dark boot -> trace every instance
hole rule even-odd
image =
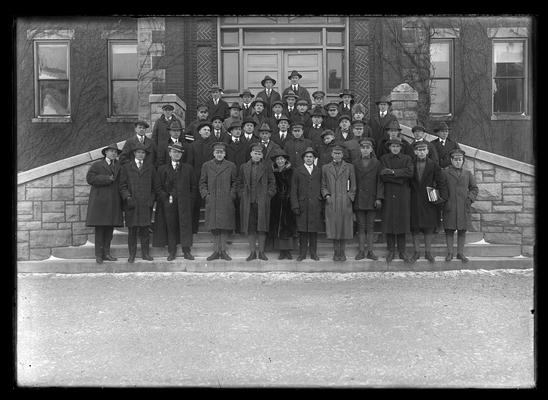
[[[317,234],[316,232],[308,233],[309,237],[310,257],[312,259],[316,261],[319,261],[319,257],[317,255]]]
[[[134,263],[136,255],[137,249],[137,231],[136,233],[137,228],[131,227],[128,230],[128,246],[129,254],[128,263]]]
[[[140,228],[140,232],[141,246],[142,256],[143,260],[152,261],[153,261],[153,257],[150,256],[149,251],[150,250],[149,245],[150,236],[149,235],[148,229],[149,228],[145,227],[144,228]]]
[[[360,260],[365,258],[365,239],[366,237],[364,232],[359,232],[358,236],[359,242],[359,250],[356,256],[355,255],[355,260]]]
[[[282,260],[286,258],[286,252],[284,250],[280,250],[278,258],[278,260]]]
[[[190,260],[194,260],[195,258],[191,253],[190,248],[183,248],[183,257],[186,259]]]
[[[395,251],[390,251],[390,250],[387,252],[386,259],[387,264],[390,264],[395,257]]]
[[[218,251],[214,251],[211,255],[207,257],[207,261],[210,261],[215,260],[220,258],[220,253]]]
[[[265,254],[264,251],[260,251],[258,254],[258,258],[261,260],[265,260],[264,261],[268,260],[268,259]]]
[[[445,234],[447,251],[447,255],[445,259],[448,262],[452,260],[453,256],[453,250],[454,236],[454,232],[447,230],[445,230]]]
[[[228,261],[232,260],[232,259],[225,250],[222,250],[220,253],[220,258],[226,261]]]
[[[169,252],[167,257],[167,261],[170,261],[175,260],[176,257],[175,252]]]
[[[463,264],[464,263],[467,263],[469,260],[465,255],[461,253],[457,253],[456,258],[461,260]]]
[[[286,259],[291,260],[293,259],[290,250],[286,250],[285,253],[285,255]]]
[[[446,258],[445,256],[445,261],[447,262],[451,261],[453,257],[453,253],[447,253]]]
[[[333,240],[333,248],[334,252],[333,261],[339,261],[339,247],[338,240]]]
[[[257,259],[257,255],[255,251],[252,251],[248,257],[247,256],[246,261],[250,261],[256,259]]]
[[[374,234],[371,230],[371,232],[367,232],[366,236],[367,244],[367,253],[366,258],[374,260],[378,260],[378,257],[374,254],[373,249]]]
[[[299,235],[299,255],[296,260],[298,261],[302,261],[306,258],[307,248],[307,238],[308,234],[302,231]]]
[[[457,254],[456,258],[461,260],[464,263],[466,263],[470,260],[465,256],[464,255],[464,251],[465,239],[466,231],[457,231]]]
[[[425,252],[425,257],[430,263],[434,263],[435,262],[435,258],[432,256],[430,252]]]
[[[345,254],[345,250],[346,240],[339,240],[339,251],[340,253],[339,257],[340,261],[346,261],[347,259]]]
[[[366,258],[369,259],[374,260],[378,260],[378,256],[376,256],[374,252],[371,250],[367,252]]]

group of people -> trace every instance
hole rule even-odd
[[[270,248],[279,251],[278,259],[293,259],[291,251],[298,248],[297,262],[308,257],[317,261],[317,234],[324,231],[333,242],[333,261],[346,261],[345,243],[357,234],[359,245],[355,259],[379,259],[373,250],[375,217],[380,213],[387,246],[386,262],[390,263],[396,255],[407,263],[413,263],[420,258],[420,236],[424,237],[424,256],[430,263],[435,261],[431,249],[433,236],[442,221],[447,243],[446,261],[452,260],[454,234],[457,230],[457,258],[465,263],[464,246],[470,208],[479,191],[472,173],[463,168],[465,154],[449,136],[449,128],[443,121],[432,131],[439,137],[431,142],[426,139],[426,130],[421,124],[412,128],[415,139],[410,143],[402,139],[398,119],[390,112],[391,102],[386,96],[376,102],[378,110],[368,121],[364,121],[365,107],[357,102],[349,89],[340,94],[341,101],[324,104],[325,92],[317,91],[310,96],[307,89],[300,85],[301,74],[294,70],[288,77],[290,84],[281,94],[274,90],[275,80],[268,75],[260,82],[264,89],[255,96],[247,89],[241,94],[242,102],[229,105],[222,98],[222,90],[218,85],[211,88],[211,100],[197,107],[197,117],[183,133],[183,123],[173,114],[174,106],[167,104],[162,107],[163,114],[154,124],[150,138],[145,135],[148,124],[144,121],[135,122],[135,131],[120,151],[114,143],[102,149],[104,158],[92,164],[86,178],[91,187],[86,225],[95,227],[95,253],[97,263],[116,260],[109,252],[114,227],[123,226],[123,218],[128,229],[129,263],[135,262],[138,235],[140,239],[143,259],[150,260],[150,231],[155,248],[167,246],[167,261],[175,260],[179,243],[185,259],[194,260],[191,250],[193,235],[197,233],[201,208],[205,208],[205,228],[213,234],[214,251],[206,260],[231,260],[227,247],[230,235],[237,232],[248,237],[250,252],[247,261],[255,259],[267,260],[265,249]],[[409,256],[406,251],[406,233],[412,234],[414,252]]]

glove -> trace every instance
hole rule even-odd
[[[392,170],[387,168],[383,168],[380,173],[380,175],[392,175]]]
[[[293,209],[292,210],[295,215],[300,215],[300,210],[299,208],[295,208]]]
[[[376,201],[375,199],[374,208],[377,209],[378,209],[382,207],[382,201],[378,199]]]

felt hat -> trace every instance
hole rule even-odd
[[[230,132],[235,128],[241,128],[242,126],[242,122],[239,120],[234,120],[227,129],[228,132]]]
[[[134,153],[138,150],[142,150],[144,151],[148,154],[150,152],[149,148],[139,142],[135,144],[132,150],[133,154]]]
[[[284,120],[288,122],[289,123],[291,123],[291,121],[289,117],[288,117],[284,114],[283,113],[277,121],[278,124],[281,120]]]
[[[358,143],[359,143],[360,147],[361,146],[366,143],[369,143],[374,149],[375,145],[375,140],[373,138],[369,137],[364,137],[360,139]]]
[[[178,151],[182,153],[184,152],[184,149],[181,143],[177,142],[179,143],[173,143],[169,145],[168,144],[168,149],[170,149]]]
[[[265,81],[267,80],[271,80],[273,84],[273,87],[276,83],[276,80],[268,75],[267,75],[261,80],[261,84],[264,88],[265,86]]]
[[[141,120],[134,122],[134,126],[136,127],[140,125],[146,127],[144,128],[149,128],[149,124],[145,121]]]
[[[377,105],[381,103],[387,103],[390,107],[392,103],[390,100],[388,96],[381,96],[381,98],[377,101],[374,103]]]
[[[233,102],[230,106],[229,108],[231,109],[235,108],[236,109],[241,110],[241,105],[237,102]]]
[[[337,110],[339,106],[337,102],[332,101],[330,102],[323,107],[327,110],[329,110],[331,108],[336,108]]]
[[[299,128],[300,127],[301,129],[304,128],[304,123],[299,120],[295,121],[291,124],[290,129],[292,132],[295,128]]]
[[[213,130],[213,127],[210,121],[203,121],[197,125],[197,130],[198,132],[205,126],[207,126],[211,129],[209,130]]]
[[[319,107],[315,107],[312,111],[311,117],[318,116],[325,117],[326,115],[326,114],[323,108],[318,106]]]
[[[162,106],[162,110],[169,110],[173,111],[174,109],[174,107],[170,104],[166,104]]]
[[[279,104],[280,105],[283,107],[284,105],[283,101],[279,100],[275,100],[275,101],[271,103],[271,108],[275,105]]]
[[[113,149],[117,151],[119,155],[122,151],[123,150],[118,149],[118,147],[116,143],[112,143],[114,144],[110,144],[101,150],[102,155],[105,156],[107,150],[109,149]]]
[[[288,79],[291,79],[291,77],[296,76],[298,76],[300,80],[301,77],[302,79],[302,75],[297,71],[295,70],[294,69],[288,77]]]
[[[270,157],[271,161],[275,161],[276,158],[280,156],[284,157],[288,162],[290,160],[289,156],[284,150],[280,148],[273,151]]]
[[[351,124],[352,126],[359,125],[365,126],[365,122],[362,120],[361,120],[356,119],[352,120]]]
[[[295,94],[296,93],[292,90],[288,90],[284,96],[283,96],[284,98],[291,97],[295,97],[297,100],[299,97],[299,96]]]
[[[343,120],[345,119],[349,121],[350,123],[352,119],[350,115],[346,114],[343,114],[339,116],[338,121],[339,123]]]
[[[214,150],[221,149],[226,151],[226,146],[228,145],[224,142],[215,142],[211,144],[212,149]]]
[[[434,127],[433,132],[436,133],[440,131],[448,131],[449,129],[448,124],[442,121],[441,121]]]
[[[418,141],[414,141],[412,145],[414,150],[415,149],[420,147],[424,147],[428,148],[428,143],[426,141],[422,140]]]
[[[261,98],[258,98],[252,102],[251,105],[252,109],[257,103],[262,103],[264,107],[266,106],[266,102]]]
[[[354,98],[354,96],[349,89],[344,89],[342,93],[339,94],[340,99],[341,98],[345,95],[348,95],[352,97],[350,98]]]
[[[215,84],[216,85],[212,85],[210,89],[210,92],[218,91],[222,93],[223,91],[223,90],[219,85]]]
[[[386,145],[389,146],[392,144],[397,144],[401,146],[402,146],[402,142],[401,139],[397,138],[393,139],[388,139],[390,140],[386,141]]]
[[[340,151],[344,152],[344,147],[338,144],[336,145],[332,148],[332,151]]]
[[[311,147],[307,147],[301,155],[301,156],[303,159],[305,155],[309,153],[312,153],[315,158],[318,158],[318,155],[316,151]]]
[[[217,115],[219,114],[215,115],[211,118],[210,122],[212,122],[216,120],[221,120],[219,121],[224,122],[224,117],[221,115]]]
[[[312,93],[312,98],[321,97],[323,98],[326,95],[324,91],[319,90]]]
[[[243,98],[244,95],[248,95],[252,98],[255,97],[251,92],[249,89],[245,89],[239,96],[241,98]]]
[[[395,129],[400,131],[402,130],[400,126],[398,121],[396,120],[394,120],[390,122],[389,125],[385,127],[385,130]]]
[[[248,116],[248,117],[245,118],[242,122],[242,126],[243,126],[247,123],[252,123],[255,127],[257,124],[257,122],[252,118]]]
[[[168,130],[177,130],[182,131],[183,129],[181,124],[179,120],[175,119],[173,119],[169,125],[168,128]]]
[[[325,136],[330,135],[335,136],[335,134],[333,130],[327,129],[323,131],[320,136],[322,139]]]
[[[270,132],[272,131],[269,125],[265,122],[264,122],[259,129],[259,132],[267,131]]]

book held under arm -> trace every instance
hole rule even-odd
[[[439,193],[439,190],[435,188],[428,186],[426,188],[429,202],[433,203],[437,203],[441,201],[442,200]]]

